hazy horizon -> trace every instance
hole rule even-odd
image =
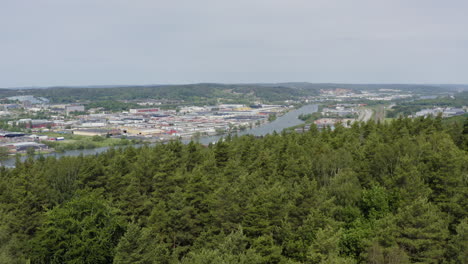
[[[211,0],[190,1],[186,0],[177,1],[73,0],[68,1],[52,0],[17,0],[2,2],[0,13],[0,88],[71,86],[112,86],[189,84],[198,83],[222,83],[226,84],[300,82],[356,84],[420,84],[433,85],[444,84],[463,85],[468,83],[468,34],[466,30],[468,2],[460,0],[447,1],[425,0],[406,1],[402,0],[318,0],[314,1],[296,0],[241,0],[228,2]]]
[[[441,86],[450,87],[448,86],[463,87],[464,89],[468,89],[468,83],[455,83],[451,84],[447,83],[346,83],[324,82],[317,83],[311,82],[298,82],[292,81],[290,82],[279,82],[275,83],[261,82],[231,83],[211,82],[189,83],[177,83],[155,84],[100,84],[96,85],[92,84],[88,85],[63,85],[41,86],[28,86],[6,87],[0,87],[0,89],[36,89],[59,88],[104,88],[127,87],[133,87],[170,86],[197,85],[207,84],[216,85],[270,85],[299,84],[303,84],[305,83],[313,85],[342,85],[346,86],[357,85],[369,86],[374,85],[384,85],[382,86],[398,85],[419,86],[417,85],[426,86]]]

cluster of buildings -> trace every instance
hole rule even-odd
[[[320,94],[326,96],[345,96],[353,94],[353,91],[350,89],[336,88],[338,89],[322,89],[320,90]]]
[[[415,95],[408,92],[402,92],[401,90],[391,89],[381,89],[374,91],[355,91],[348,89],[337,88],[337,89],[320,89],[320,95],[308,97],[305,102],[312,102],[335,101],[341,102],[352,101],[364,100],[377,101],[389,101],[401,99],[407,99],[412,97]]]
[[[66,125],[74,134],[87,135],[101,135],[105,134],[162,139],[168,139],[176,137],[189,138],[196,136],[221,134],[233,130],[253,127],[267,121],[269,116],[279,114],[286,110],[285,106],[274,105],[247,106],[234,104],[226,105],[195,107],[197,106],[183,107],[174,110],[164,110],[157,108],[146,108],[132,109],[118,113],[102,113],[77,116],[76,119],[65,122],[56,122],[55,127],[65,128]]]
[[[268,121],[270,115],[280,115],[289,109],[285,106],[257,104],[253,105],[233,104],[223,104],[212,106],[186,106],[171,110],[166,110],[156,107],[163,102],[149,99],[137,103],[142,107],[119,112],[105,112],[100,109],[86,109],[84,105],[76,104],[51,104],[44,98],[38,98],[31,96],[17,96],[8,98],[8,101],[0,105],[0,114],[9,115],[12,120],[7,122],[10,127],[22,132],[0,132],[0,147],[7,147],[11,153],[24,152],[28,149],[48,151],[47,145],[43,141],[58,140],[63,140],[63,137],[56,138],[43,135],[35,135],[44,132],[56,132],[87,136],[126,137],[151,141],[168,140],[178,138],[190,139],[196,137],[214,135],[254,127]],[[35,117],[39,113],[42,118],[14,118],[18,116],[24,116],[25,112]]]
[[[0,147],[6,148],[9,153],[22,153],[26,152],[30,149],[37,150],[42,151],[40,150],[47,152],[49,149],[46,144],[41,143],[42,140],[47,140],[51,139],[47,136],[30,135],[20,132],[16,132],[0,131]]]
[[[330,105],[325,107],[321,109],[320,114],[318,119],[314,120],[314,123],[319,130],[323,129],[328,127],[333,130],[335,128],[336,124],[341,123],[345,127],[347,127],[354,122],[358,121],[365,121],[372,116],[372,111],[368,109],[361,108],[366,104],[358,104],[344,103],[342,104]],[[305,125],[304,127],[296,128],[295,131],[301,133],[309,130],[311,125]]]
[[[353,118],[357,116],[359,112],[358,107],[366,106],[363,104],[336,104],[338,105],[330,106],[326,107],[322,109],[321,114],[322,116],[327,117],[345,118],[345,117],[349,118]]]
[[[351,104],[339,104],[331,106],[325,107],[321,110],[321,118],[314,121],[314,122],[319,129],[322,129],[326,127],[334,128],[337,123],[342,123],[345,127],[349,124],[356,121],[361,113],[358,108],[366,105],[361,104]]]
[[[152,141],[167,140],[178,138],[189,139],[195,137],[222,134],[228,132],[250,128],[268,121],[270,115],[280,115],[289,109],[282,105],[271,105],[257,104],[253,105],[233,104],[223,104],[212,106],[189,106],[179,107],[175,110],[166,110],[156,107],[160,102],[152,100],[145,102],[139,102],[142,107],[114,113],[101,111],[87,111],[83,105],[75,104],[49,104],[42,100],[36,100],[34,104],[29,104],[34,98],[28,97],[13,98],[22,109],[31,113],[40,111],[47,114],[44,119],[26,118],[21,118],[8,121],[9,126],[31,133],[50,132],[60,132],[88,136],[113,136],[144,139]],[[0,144],[20,144],[21,148],[26,142],[30,142],[30,147],[39,148],[45,148],[40,141],[50,139],[34,137],[30,138],[26,135],[0,140]],[[24,103],[23,99],[27,99],[27,104]]]
[[[422,110],[415,113],[414,117],[418,117],[425,116],[425,117],[430,116],[437,116],[440,114],[444,117],[449,117],[466,114],[465,113],[467,112],[467,107],[462,108],[458,108],[444,107],[446,108],[440,107],[434,107],[436,108],[426,109],[422,109]]]
[[[40,97],[36,97],[28,95],[22,96],[16,96],[5,98],[10,102],[0,104],[0,116],[9,116],[14,115],[15,111],[19,110],[23,110],[29,113],[48,112],[57,115],[69,116],[72,112],[85,112],[85,108],[84,105],[78,104],[50,104],[48,99]]]

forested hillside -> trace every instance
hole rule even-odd
[[[216,99],[222,98],[228,101],[232,100],[238,102],[261,99],[267,102],[283,101],[290,99],[296,99],[301,96],[318,94],[318,89],[309,89],[305,90],[276,85],[266,87],[261,85],[253,84],[225,84],[204,83],[200,84],[172,85],[135,86],[115,87],[52,87],[44,89],[26,89],[22,90],[0,89],[0,97],[10,96],[24,94],[29,94],[37,96],[45,97],[53,103],[61,103],[107,101],[145,99],[184,100],[193,103],[205,103],[209,102],[216,103]]]
[[[263,83],[241,84],[201,83],[197,84],[175,85],[114,86],[76,87],[52,87],[40,89],[0,89],[0,97],[23,95],[27,94],[47,98],[53,103],[96,102],[122,100],[152,99],[181,100],[189,101],[192,103],[209,103],[216,102],[216,98],[222,98],[228,101],[241,102],[255,100],[263,100],[266,102],[275,102],[287,100],[294,100],[304,96],[311,96],[318,95],[321,89],[335,89],[339,88],[350,89],[356,91],[376,91],[380,89],[395,89],[407,92],[426,94],[441,93],[446,94],[447,91],[462,90],[468,90],[466,85],[455,86],[445,85],[397,84],[351,84],[329,83],[309,83],[293,82],[291,83]]]
[[[441,118],[429,119],[398,119],[389,124],[364,123],[352,125],[349,129],[339,126],[333,131],[312,129],[304,134],[288,133],[270,135],[260,138],[249,136],[229,138],[220,143],[208,146],[192,143],[187,145],[177,142],[151,147],[118,149],[96,156],[39,159],[18,163],[15,169],[0,169],[0,263],[73,263],[337,263],[466,263],[468,256],[468,122],[443,125]]]

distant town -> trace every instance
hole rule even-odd
[[[424,98],[412,92],[395,89],[380,89],[371,91],[339,88],[332,89],[320,89],[317,95],[308,95],[282,101],[280,104],[265,103],[259,100],[249,103],[220,103],[215,105],[191,106],[186,103],[177,105],[183,101],[158,100],[150,98],[124,101],[136,106],[123,111],[109,111],[101,107],[89,107],[84,103],[51,103],[48,98],[31,95],[12,96],[2,99],[0,115],[3,121],[0,137],[0,145],[8,154],[35,152],[45,153],[54,151],[89,148],[147,142],[158,142],[179,139],[196,140],[202,137],[228,134],[251,129],[272,121],[290,110],[306,104],[320,104],[319,112],[300,116],[305,123],[294,130],[298,132],[306,132],[313,122],[319,129],[328,128],[333,129],[338,122],[346,127],[355,122],[365,122],[369,120],[385,121],[398,104]],[[466,105],[458,107],[431,105],[407,115],[411,117],[434,116],[450,117],[464,114],[468,111]],[[169,102],[173,104],[171,108],[163,107]],[[435,99],[434,95],[428,99]]]
[[[115,113],[106,112],[98,108],[85,110],[85,106],[77,104],[51,104],[44,98],[38,98],[31,96],[16,96],[7,99],[18,103],[2,104],[4,110],[0,112],[2,116],[13,116],[20,110],[33,114],[38,112],[47,113],[48,119],[42,119],[22,118],[8,121],[7,125],[19,132],[7,131],[0,132],[2,146],[8,148],[11,153],[24,152],[31,148],[48,152],[50,141],[66,141],[69,135],[93,137],[115,138],[141,140],[154,142],[175,139],[195,139],[202,136],[218,135],[254,127],[274,119],[288,110],[292,106],[257,104],[247,106],[242,104],[221,104],[213,106],[188,106],[178,107],[174,110],[164,110],[153,105],[159,104],[153,100],[140,101],[141,108],[132,109]]]

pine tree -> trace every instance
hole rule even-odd
[[[160,244],[148,228],[141,229],[137,224],[131,223],[127,227],[127,231],[120,240],[115,250],[116,252],[113,261],[114,264],[160,264],[169,263],[170,258],[168,249],[163,245]]]
[[[123,227],[114,209],[109,206],[106,201],[101,198],[95,193],[91,193],[87,194],[82,192],[76,197],[62,206],[58,206],[47,213],[45,221],[32,242],[31,263],[108,263],[112,262],[114,252],[114,248],[123,232]]]
[[[419,263],[440,263],[443,258],[446,245],[446,240],[449,234],[446,218],[435,206],[424,199],[421,198],[416,200],[410,205],[400,210],[396,218],[396,225],[398,229],[398,234],[396,237],[396,241],[400,247],[404,249],[408,254],[412,262]]]

